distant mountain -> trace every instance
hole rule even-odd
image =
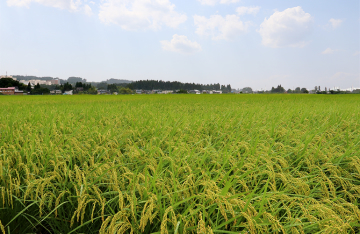
[[[105,81],[107,84],[115,84],[126,83],[130,83],[134,82],[129,80],[119,79],[112,78]]]
[[[80,77],[69,77],[66,81],[70,83],[74,83],[74,85],[77,81],[78,82],[86,83],[86,79],[84,79]]]

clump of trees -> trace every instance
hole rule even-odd
[[[74,90],[73,89],[72,83],[71,85],[69,82],[64,83],[66,84],[61,84],[59,88],[63,93],[66,91]]]
[[[121,94],[132,94],[133,92],[133,90],[129,88],[125,87],[120,87],[119,92]]]
[[[109,93],[119,92],[120,91],[117,86],[116,84],[108,84],[107,86],[107,90],[111,92]],[[124,88],[124,89],[126,88],[122,87],[119,89]]]
[[[224,93],[231,92],[231,85],[229,84],[225,86],[226,85],[220,85],[219,83],[215,84],[202,84],[188,83],[184,83],[176,81],[172,81],[152,80],[138,80],[140,81],[135,81],[129,84],[126,84],[126,88],[127,87],[131,89],[136,89],[151,90],[155,89],[166,90],[198,90],[202,91],[203,90],[222,90]]]
[[[39,83],[33,87],[35,88],[30,90],[30,94],[35,95],[40,95],[49,94],[50,92],[51,91],[47,88],[41,87]],[[29,87],[29,83],[27,87],[28,89]]]
[[[309,91],[305,88],[296,87],[295,90],[288,89],[287,92],[288,93],[309,93]]]
[[[187,90],[181,89],[175,93],[182,94],[187,94],[188,93]]]
[[[286,92],[284,88],[280,85],[279,84],[276,88],[272,87],[271,92],[272,93],[285,93]]]
[[[250,87],[244,87],[241,91],[241,93],[253,93],[253,89]]]
[[[75,93],[80,94],[97,94],[97,92],[96,88],[89,83],[77,82],[76,81],[75,88]]]
[[[11,78],[1,78],[0,81],[0,88],[17,87],[18,87],[19,90],[24,90],[26,89],[26,85],[23,84],[16,80],[14,80]]]

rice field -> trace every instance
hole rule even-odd
[[[0,96],[0,233],[157,233],[161,234],[200,233],[360,233],[360,95],[151,95],[83,96]]]

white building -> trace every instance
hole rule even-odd
[[[166,94],[173,93],[173,91],[171,90],[164,90],[160,93],[162,94]]]
[[[65,91],[63,95],[73,95],[73,90],[69,90],[71,91]]]
[[[60,90],[54,90],[50,91],[50,94],[60,94],[63,92]]]
[[[194,94],[201,94],[199,90],[190,90],[189,93]]]
[[[35,80],[20,80],[19,82],[24,84],[26,85],[30,82],[31,86],[32,84],[33,86],[38,84],[43,85],[60,85],[60,81],[59,79],[47,80],[37,80],[33,79]]]

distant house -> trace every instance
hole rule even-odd
[[[160,93],[162,94],[166,94],[173,93],[173,90],[164,90]]]
[[[23,95],[23,91],[18,90],[16,87],[9,87],[7,88],[0,88],[0,93],[2,93],[4,95]]]
[[[205,94],[213,94],[213,91],[209,90],[203,90],[202,93]]]
[[[65,95],[73,95],[73,90],[69,90],[71,91],[66,91],[62,94]]]
[[[98,89],[97,92],[99,94],[110,94],[110,92],[106,90],[102,89]]]
[[[10,87],[6,88],[0,88],[0,93],[2,93],[4,95],[14,95],[15,93],[15,87]]]
[[[220,90],[213,90],[213,94],[222,94],[222,91]]]
[[[14,95],[23,95],[24,94],[23,91],[17,90],[16,89]]]
[[[138,94],[142,94],[144,92],[141,90],[136,90],[135,93]]]
[[[190,90],[189,93],[192,94],[201,94],[199,90]]]
[[[60,90],[52,90],[51,89],[50,94],[62,94],[62,91]]]

